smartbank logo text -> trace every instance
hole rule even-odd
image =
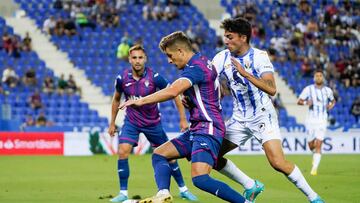
[[[0,149],[10,150],[13,149],[60,149],[62,148],[61,141],[57,140],[49,141],[41,139],[37,140],[29,141],[19,140],[21,139],[17,139],[11,140],[9,139],[5,141],[1,141],[0,139]]]

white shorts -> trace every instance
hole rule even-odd
[[[262,145],[267,141],[275,139],[281,139],[280,131],[276,111],[272,108],[268,110],[265,110],[258,115],[251,121],[238,121],[233,117],[226,122],[226,133],[225,138],[235,144],[239,145],[244,145],[250,138],[255,137]]]
[[[306,123],[306,128],[307,134],[311,137],[312,141],[313,139],[317,139],[322,141],[324,139],[326,132],[327,127],[327,123],[326,121],[322,121],[311,119],[307,119],[305,125]]]

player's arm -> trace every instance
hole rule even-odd
[[[232,56],[231,60],[233,64],[241,75],[248,80],[254,85],[258,88],[270,95],[273,96],[275,95],[277,90],[276,89],[275,79],[274,78],[273,73],[263,73],[261,76],[261,78],[257,78],[251,74],[246,71],[245,70],[237,60],[233,57]]]
[[[115,121],[119,110],[118,108],[120,104],[121,95],[122,94],[117,91],[115,91],[112,99],[111,112],[111,119],[109,127],[108,132],[110,135],[110,136],[114,136],[116,130]]]
[[[140,106],[148,104],[161,102],[173,99],[179,95],[192,86],[191,82],[189,80],[182,78],[180,78],[173,83],[168,87],[152,94],[137,100],[129,100],[119,106],[120,109],[124,109],[125,107],[133,105],[138,106]]]
[[[299,98],[297,102],[298,105],[306,105],[310,106],[312,105],[312,101],[311,99],[307,99],[310,97],[309,90],[310,92],[309,87],[305,87],[307,88],[304,88],[302,92],[300,93]]]
[[[333,109],[336,103],[336,101],[334,98],[333,100],[329,102],[327,106],[327,110],[329,110]]]
[[[181,132],[183,132],[187,130],[188,128],[188,124],[185,112],[185,109],[183,105],[181,100],[181,96],[179,94],[176,98],[175,96],[174,102],[175,100],[175,104],[179,113],[180,121],[180,128]]]

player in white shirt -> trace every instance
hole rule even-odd
[[[273,75],[274,69],[266,52],[250,46],[251,30],[251,24],[245,19],[241,18],[225,19],[221,26],[225,31],[225,43],[227,49],[217,54],[213,59],[213,63],[217,70],[220,77],[225,76],[234,101],[234,106],[232,118],[227,122],[225,138],[218,158],[217,169],[218,171],[244,186],[246,192],[259,182],[253,180],[236,167],[234,163],[224,158],[223,155],[239,146],[243,144],[253,136],[261,143],[269,162],[274,169],[282,173],[303,192],[312,203],[322,203],[323,201],[312,189],[307,182],[298,167],[285,159],[282,147],[277,115],[269,97],[275,95],[276,91],[275,81]],[[252,196],[256,197],[258,191],[254,190]]]
[[[320,163],[321,157],[321,148],[324,137],[326,132],[327,126],[328,111],[332,109],[335,105],[335,101],[332,90],[324,85],[324,76],[322,70],[316,70],[314,76],[314,84],[308,86],[304,88],[299,97],[297,104],[300,105],[308,105],[309,109],[305,124],[306,125],[307,133],[313,139],[308,143],[311,151],[313,151],[313,157],[312,168],[310,174],[313,175],[317,175],[317,170]]]

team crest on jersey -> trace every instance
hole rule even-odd
[[[251,61],[245,60],[244,63],[244,68],[246,69],[250,69],[251,67]]]
[[[145,83],[144,83],[147,88],[149,85],[149,80],[146,80]]]

